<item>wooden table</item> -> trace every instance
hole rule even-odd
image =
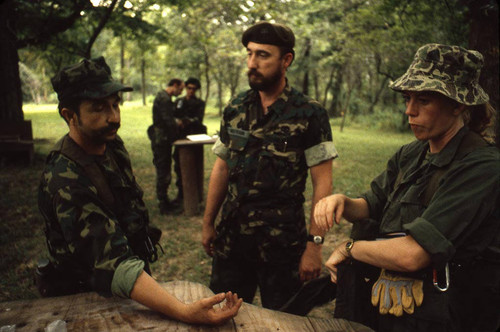
[[[192,216],[198,214],[199,204],[203,199],[204,173],[204,162],[203,145],[215,143],[216,139],[212,137],[211,139],[196,141],[185,139],[178,140],[173,143],[179,150],[179,159],[182,179],[183,197],[184,212],[186,216]]]
[[[237,316],[223,325],[216,327],[186,324],[172,320],[163,315],[150,310],[132,300],[113,297],[106,298],[93,292],[61,297],[7,302],[0,303],[0,327],[8,325],[16,325],[15,332],[30,331],[44,331],[45,327],[56,320],[62,320],[66,322],[67,331],[118,331],[122,332],[131,331],[245,331],[249,332],[282,331],[328,331],[333,332],[356,331],[367,332],[372,330],[360,324],[340,319],[324,319],[309,317],[303,317],[271,310],[244,303]],[[175,281],[161,284],[166,289],[182,301],[188,303],[214,294],[205,285],[183,281]]]

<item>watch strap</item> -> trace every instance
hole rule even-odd
[[[353,259],[351,251],[354,245],[355,241],[353,239],[349,239],[346,244],[346,251],[349,257]]]
[[[313,235],[309,234],[307,237],[307,241],[309,241],[319,245],[324,243],[324,237],[317,235]]]

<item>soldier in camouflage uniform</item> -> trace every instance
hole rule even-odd
[[[117,92],[133,90],[112,80],[111,72],[103,57],[84,61],[64,68],[51,80],[59,99],[59,112],[68,124],[70,132],[58,142],[49,155],[39,188],[39,208],[46,221],[46,236],[52,262],[38,269],[37,281],[43,296],[55,296],[90,291],[95,291],[133,299],[168,316],[188,322],[217,324],[235,316],[242,301],[232,294],[221,294],[186,305],[165,291],[149,274],[149,262],[156,260],[156,246],[162,231],[152,237],[147,211],[142,198],[143,194],[133,175],[129,156],[122,141],[116,134],[120,124],[120,98]],[[224,311],[214,311],[211,306],[225,299],[229,301]]]
[[[500,324],[500,152],[484,139],[494,111],[488,102],[488,96],[478,83],[483,57],[479,52],[448,45],[428,44],[420,48],[406,73],[390,85],[392,89],[402,92],[410,125],[417,140],[403,147],[389,160],[386,170],[373,180],[370,190],[355,199],[340,194],[329,196],[318,203],[315,209],[316,221],[325,231],[343,217],[354,223],[352,239],[336,248],[326,264],[335,283],[338,279],[337,291],[336,317],[359,321],[379,331],[498,331]],[[346,277],[345,273],[360,264],[367,264],[359,278],[358,287],[352,287],[353,276]],[[354,297],[357,305],[350,310],[337,310]],[[372,224],[373,231],[367,234],[365,226]],[[370,276],[366,271],[376,272]]]
[[[203,124],[203,120],[205,112],[205,102],[196,96],[196,91],[201,88],[201,84],[199,80],[195,78],[189,78],[185,82],[186,92],[186,96],[177,99],[174,117],[179,120],[182,124],[179,132],[178,139],[186,138],[187,135],[198,134],[207,134],[206,128]],[[182,176],[180,167],[178,147],[175,147],[173,156],[174,160],[174,170],[176,174],[176,185],[178,189],[178,193],[174,202],[180,204],[183,198],[182,181]]]
[[[311,173],[313,188],[313,203],[332,192],[332,161],[337,155],[332,139],[331,130],[326,110],[318,103],[289,86],[286,77],[286,71],[294,57],[294,34],[287,26],[262,22],[251,27],[243,33],[242,42],[247,50],[248,57],[247,61],[250,89],[234,98],[225,109],[220,129],[220,137],[213,149],[217,157],[210,180],[203,226],[203,244],[207,253],[214,256],[210,286],[213,291],[230,290],[236,292],[247,302],[251,303],[258,285],[264,307],[278,309],[298,290],[303,282],[317,277],[321,270],[321,252],[323,232],[319,230],[312,217],[308,234],[306,227],[303,206],[308,167]],[[215,218],[224,199],[220,223],[214,228]]]
[[[148,135],[151,141],[151,145],[153,154],[153,162],[155,166],[157,175],[156,182],[156,191],[159,204],[160,213],[165,214],[173,210],[178,207],[169,200],[168,193],[168,188],[171,182],[172,148],[173,142],[179,138],[179,131],[182,126],[182,121],[174,117],[175,109],[175,102],[172,101],[172,96],[180,96],[184,87],[184,82],[176,78],[169,81],[167,88],[158,92],[153,103],[153,123],[148,129]]]

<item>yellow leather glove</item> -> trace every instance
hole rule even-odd
[[[403,315],[403,310],[409,314],[413,314],[415,305],[420,306],[423,300],[423,282],[422,280],[405,277],[398,275],[394,275],[382,269],[380,276],[373,286],[371,301],[373,306],[379,305],[379,311],[381,314],[385,314],[389,313],[398,317]]]

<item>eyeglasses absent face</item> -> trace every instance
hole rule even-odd
[[[194,85],[189,84],[189,85],[186,86],[187,91],[188,90],[192,90],[196,91],[197,89],[198,88]]]

